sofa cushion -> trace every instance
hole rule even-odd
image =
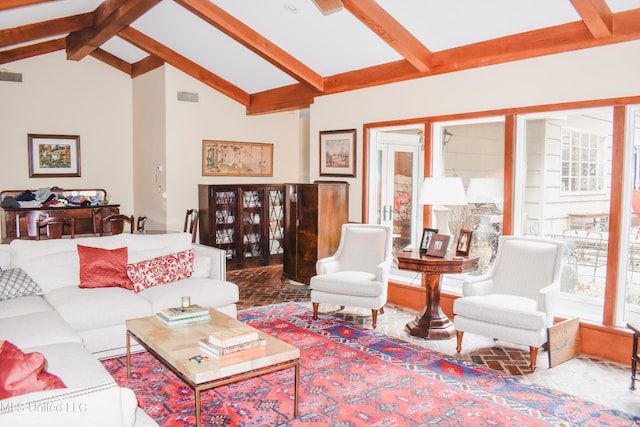
[[[11,249],[9,245],[7,244],[0,244],[0,270],[4,270],[10,268],[11,266]]]
[[[133,289],[133,286],[126,273],[125,267],[128,260],[128,248],[105,249],[78,245],[77,247],[80,263],[80,288],[92,288],[113,287],[118,286],[127,289]]]
[[[76,286],[80,283],[79,276],[79,262],[76,247],[72,245],[72,250],[59,252],[30,258],[25,257],[21,257],[14,263],[12,262],[14,267],[20,268],[26,273],[39,285],[42,290],[42,294],[61,287],[70,286]]]
[[[230,282],[207,278],[192,278],[194,277],[145,289],[137,295],[142,296],[151,303],[153,313],[165,308],[181,306],[181,296],[189,295],[192,304],[197,304],[204,307],[219,307],[237,303],[239,299],[239,293],[237,285]]]
[[[60,343],[21,348],[26,352],[38,352],[43,354],[47,362],[47,370],[51,373],[57,376],[70,388],[77,388],[88,387],[109,382],[115,382],[113,378],[104,368],[101,362],[81,343],[76,342],[74,343]],[[78,375],[79,371],[83,375]]]
[[[74,286],[57,289],[45,295],[46,300],[69,325],[77,331],[89,330],[114,325],[123,325],[127,319],[149,316],[153,314],[149,301],[128,290],[118,287],[84,289]]]
[[[0,319],[26,314],[53,310],[51,306],[46,301],[42,295],[31,295],[29,296],[2,301],[0,301]]]
[[[66,322],[62,318],[56,311],[41,311],[43,312],[32,313],[9,317],[0,319],[0,337],[10,341],[21,348],[28,348],[37,345],[43,345],[66,342],[82,342],[80,335]]]
[[[137,403],[135,395],[132,390],[120,387],[112,382],[104,384],[97,384],[91,387],[83,388],[73,388],[43,391],[12,397],[2,402],[3,406],[10,409],[0,413],[0,424],[4,426],[37,427],[45,426],[52,427],[86,426],[97,427],[130,427],[139,425],[136,419]]]
[[[42,290],[35,281],[20,268],[14,268],[0,271],[0,301],[25,296],[27,296],[40,293]]]
[[[38,352],[25,353],[8,341],[0,341],[0,399],[4,399],[9,397],[37,391],[56,389],[65,387],[64,383],[57,376],[50,373],[45,370],[45,359],[43,354]]]
[[[155,234],[136,234],[124,233],[119,236],[123,236],[125,240],[125,244],[122,246],[127,246],[130,252],[161,248],[168,248],[168,253],[177,253],[191,248],[192,244],[190,233],[177,233]]]
[[[127,274],[133,283],[134,290],[138,292],[151,287],[161,284],[165,284],[190,277],[193,273],[194,251],[191,249],[177,253],[163,256],[140,262],[126,265]]]

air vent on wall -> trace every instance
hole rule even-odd
[[[22,73],[12,72],[5,70],[0,70],[0,81],[17,82],[22,82]]]
[[[195,103],[199,102],[199,94],[195,92],[179,91],[177,93],[177,100],[180,101],[191,102]]]

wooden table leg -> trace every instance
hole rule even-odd
[[[127,378],[130,378],[131,370],[131,361],[130,340],[130,336],[129,332],[127,332],[126,339],[126,360],[127,374]]]
[[[435,340],[451,339],[455,334],[455,330],[453,324],[440,307],[440,274],[432,274],[422,273],[422,284],[426,291],[426,305],[419,315],[412,321],[406,324],[405,328],[410,335]]]

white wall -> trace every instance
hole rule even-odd
[[[65,52],[57,52],[6,64],[1,67],[10,71],[23,73],[23,83],[0,82],[0,190],[18,190],[57,186],[63,188],[104,188],[112,195],[111,202],[121,204],[121,209],[126,212],[133,210],[132,173],[132,120],[131,79],[125,74],[90,57],[78,62],[66,60]],[[79,135],[81,151],[81,177],[63,178],[29,178],[27,147],[27,137],[28,133]]]
[[[363,125],[368,123],[508,108],[617,97],[640,95],[640,80],[637,75],[640,68],[640,41],[630,42],[474,69],[316,98],[311,107],[310,167],[312,180],[318,178],[318,132],[324,130],[357,128],[358,153],[362,153]],[[362,213],[362,155],[358,154],[356,178],[350,180],[350,221],[360,221]]]
[[[182,229],[186,210],[198,207],[198,184],[249,183],[270,183],[299,182],[300,156],[300,130],[301,122],[299,112],[295,111],[247,117],[245,107],[174,68],[166,65],[166,117],[167,131],[166,135],[167,225],[169,229]],[[202,177],[202,143],[204,139],[231,141],[265,143],[274,144],[273,177]],[[198,92],[199,103],[177,101],[177,91]]]
[[[158,68],[133,80],[133,180],[135,207],[134,216],[147,216],[147,221],[145,225],[147,230],[161,230],[167,228],[166,189],[166,119],[165,96],[165,75],[164,68]]]

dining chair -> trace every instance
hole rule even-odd
[[[41,216],[38,221],[37,224],[36,240],[41,240],[43,227],[45,230],[47,239],[59,239],[63,237],[65,225],[70,228],[70,235],[72,239],[75,238],[75,218],[69,218],[56,216],[48,217]]]
[[[187,209],[184,224],[183,232],[190,232],[192,236],[192,242],[195,243],[196,241],[198,225],[199,213],[198,209]]]
[[[135,220],[133,215],[129,216],[121,214],[113,214],[101,219],[100,236],[107,234],[115,235],[123,233],[125,228],[125,223],[129,223],[130,227],[130,233],[134,234]]]
[[[145,231],[147,217],[145,216],[138,216],[136,223],[136,232],[140,233],[144,233]]]

